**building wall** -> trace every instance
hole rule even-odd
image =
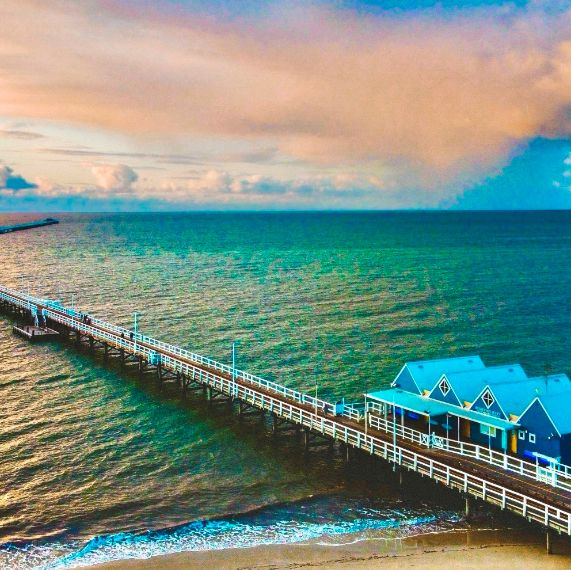
[[[562,438],[560,443],[561,459],[561,463],[564,463],[566,465],[571,466],[571,434],[565,434]]]
[[[518,440],[518,455],[524,456],[529,458],[532,452],[537,452],[552,457],[557,457],[561,455],[561,450],[560,439],[552,423],[541,405],[536,401],[525,413],[518,421],[526,431],[524,440]],[[535,443],[530,440],[530,435],[535,435]]]
[[[415,383],[407,367],[405,367],[397,377],[396,382],[397,387],[401,388],[402,390],[414,393],[420,393],[418,388]]]

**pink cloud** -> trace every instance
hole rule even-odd
[[[533,3],[529,9],[510,12],[503,8],[460,11],[452,15],[430,10],[406,18],[392,14],[371,18],[321,7],[290,8],[255,21],[216,22],[188,15],[154,11],[131,4],[128,12],[120,2],[89,2],[22,0],[4,0],[0,6],[3,34],[0,51],[0,106],[7,115],[48,118],[109,128],[138,137],[185,134],[268,140],[287,155],[322,164],[360,164],[371,169],[387,165],[418,183],[436,186],[460,173],[479,176],[481,169],[495,168],[519,144],[535,136],[567,136],[571,128],[566,112],[571,104],[571,12],[553,14]]]
[[[123,164],[98,164],[91,167],[91,171],[96,180],[98,187],[105,191],[116,192],[128,192],[132,189],[132,185],[138,180],[138,174],[130,167]]]

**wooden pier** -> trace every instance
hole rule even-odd
[[[210,402],[223,401],[237,404],[238,414],[251,413],[270,415],[273,430],[289,425],[304,434],[304,445],[308,446],[312,436],[342,443],[348,455],[353,448],[392,463],[396,470],[414,472],[460,492],[466,499],[466,509],[468,515],[471,499],[478,499],[514,513],[542,526],[546,531],[548,551],[552,544],[551,531],[571,537],[571,474],[540,471],[529,462],[475,445],[427,436],[384,418],[363,415],[353,405],[340,406],[256,376],[192,352],[62,306],[57,302],[38,298],[0,286],[0,308],[20,318],[27,317],[59,332],[60,336],[102,351],[105,360],[113,356],[120,358],[121,366],[136,365],[141,375],[151,369],[159,382],[175,382],[183,394],[193,390],[200,390]]]
[[[10,233],[42,227],[52,225],[59,224],[59,220],[52,218],[46,218],[44,219],[38,220],[5,226],[0,226],[0,234]]]
[[[15,325],[13,328],[14,335],[15,334],[33,342],[53,339],[59,336],[58,331],[45,327],[41,327],[33,325]]]

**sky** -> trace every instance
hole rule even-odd
[[[571,1],[423,0],[1,0],[0,13],[0,211],[72,211],[344,209],[571,209]]]

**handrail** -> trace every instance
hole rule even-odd
[[[479,445],[438,436],[429,438],[427,434],[378,416],[368,412],[368,423],[371,428],[388,433],[394,433],[401,438],[426,447],[437,447],[449,452],[466,457],[476,458],[481,461],[536,480],[547,483],[553,486],[571,492],[571,478],[566,471],[557,471],[547,467],[535,465],[513,456]]]
[[[269,411],[293,422],[399,465],[430,477],[435,480],[509,510],[561,532],[571,535],[571,513],[456,468],[426,456],[345,425],[335,418],[324,416],[300,407],[297,403],[285,402],[267,394],[257,391],[251,386],[245,386],[237,381],[166,354],[161,354],[161,362],[169,370],[193,375],[194,379],[232,397],[237,397],[255,407]],[[123,338],[115,333],[96,327],[50,309],[42,309],[49,318],[79,332],[109,343],[132,354],[149,358],[154,357],[156,352],[134,340]],[[38,304],[12,296],[0,290],[0,298],[27,309],[38,308]]]
[[[89,315],[91,323],[131,339],[131,334],[138,343],[144,343],[156,348],[184,358],[205,366],[221,371],[231,376],[253,384],[303,404],[309,405],[321,410],[333,410],[335,407],[333,403],[324,400],[268,380],[241,370],[235,369],[230,366],[215,360],[139,333],[127,328],[112,324]],[[32,304],[55,307],[54,301],[38,298],[18,292],[0,285],[0,291],[20,297],[26,298]],[[58,306],[57,310],[72,316],[79,316],[85,313],[76,310]]]

